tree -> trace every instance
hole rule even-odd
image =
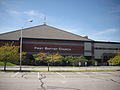
[[[72,62],[74,58],[72,57],[74,56],[65,56],[62,61],[63,66],[64,65],[68,65],[72,66]]]
[[[34,54],[34,58],[37,62],[38,60],[37,65],[45,65],[47,62],[48,68],[48,72],[49,70],[49,63],[51,65],[55,65],[53,64],[60,62],[62,60],[62,56],[57,53],[58,54],[55,54],[51,55],[53,54],[48,55],[47,53],[39,53],[35,55]],[[38,64],[38,62],[39,62],[39,63]]]
[[[78,66],[79,62],[83,65],[84,65],[84,63],[88,61],[84,56],[65,56],[67,57],[63,58],[63,60],[62,60],[64,65],[77,66]],[[66,64],[65,65],[65,63],[66,63]]]
[[[56,53],[57,54],[49,55],[47,56],[47,60],[50,64],[54,65],[56,63],[61,62],[62,58],[63,58],[60,54]]]
[[[116,56],[115,57],[110,59],[109,61],[108,59],[108,63],[112,65],[120,65],[120,51],[116,51]]]
[[[24,56],[26,57],[24,58],[26,59],[22,60],[22,65],[35,65],[35,60],[33,56],[34,55],[28,54]]]
[[[79,57],[75,57],[74,62],[74,66],[78,66],[79,61],[83,67],[86,61],[87,62],[89,61],[83,56],[77,56]]]
[[[17,62],[19,59],[19,46],[14,46],[11,44],[5,44],[5,45],[0,47],[0,61],[3,61],[4,63],[4,70],[6,70],[6,66],[7,62]]]
[[[89,65],[96,66],[97,66],[98,62],[95,60],[88,60],[88,65],[91,66]]]
[[[60,54],[56,53],[57,54],[49,55],[47,56],[48,68],[48,72],[49,70],[49,64],[54,65],[55,65],[55,63],[61,62],[62,58],[63,58]]]
[[[108,63],[109,63],[113,65],[120,65],[120,56],[118,55],[119,56],[115,56],[115,57],[110,59],[109,61],[108,59]]]
[[[47,63],[47,55],[48,57],[47,53],[40,53],[33,55],[37,66],[38,65],[45,65],[43,64]]]

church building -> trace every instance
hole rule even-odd
[[[88,59],[95,59],[99,60],[104,59],[108,59],[115,56],[115,51],[120,50],[120,42],[107,42],[95,41],[88,38],[87,36],[85,37],[68,32],[54,27],[44,24],[42,25],[36,26],[34,27],[26,28],[22,30],[23,35],[22,38],[23,43],[22,44],[22,51],[24,51],[28,53],[29,54],[35,54],[40,52],[45,53],[53,54],[58,53],[64,56],[84,56]],[[20,46],[20,34],[21,30],[18,30],[14,31],[1,34],[0,35],[0,46],[4,45],[6,43],[13,43],[13,45]]]

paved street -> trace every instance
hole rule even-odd
[[[0,90],[120,90],[120,72],[118,71],[116,72],[0,72]]]

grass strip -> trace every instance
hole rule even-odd
[[[15,64],[8,62],[7,62],[6,66],[17,66]],[[4,62],[0,62],[0,66],[4,66]]]

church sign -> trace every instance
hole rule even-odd
[[[34,54],[35,53],[40,53],[38,52],[47,53],[59,53],[63,55],[79,55],[83,54],[84,51],[83,42],[71,41],[67,41],[53,40],[55,41],[51,40],[47,40],[33,39],[23,39],[23,51]]]
[[[57,51],[55,50],[60,51],[71,51],[73,49],[69,48],[65,48],[57,47],[59,48],[52,47],[48,48],[50,47],[36,47],[35,45],[34,49],[37,50],[53,50]]]

